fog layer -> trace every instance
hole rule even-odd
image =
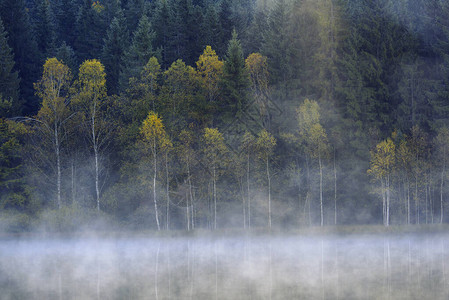
[[[430,236],[383,237],[375,235],[360,237],[299,237],[295,236],[271,237],[179,238],[64,239],[4,240],[0,243],[0,287],[2,299],[445,299],[449,296],[448,281],[449,244],[448,235]]]

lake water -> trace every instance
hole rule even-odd
[[[25,239],[0,239],[0,299],[243,299],[449,299],[449,235],[387,236],[374,235],[337,237],[322,236],[318,237],[284,236],[267,238],[263,236],[208,238],[127,238]]]

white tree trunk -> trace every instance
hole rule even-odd
[[[390,208],[390,178],[388,174],[387,178],[386,187],[386,201],[387,199],[386,208],[386,224],[387,228],[389,226]]]
[[[268,225],[271,230],[272,227],[271,208],[271,181],[269,169],[269,159],[267,156],[266,163],[266,168],[268,184]]]
[[[157,160],[156,143],[154,143],[153,152],[154,155],[153,160],[154,167],[153,184],[153,198],[155,210],[155,214],[158,232],[160,230],[160,226],[158,212],[157,198],[156,189],[157,169]]]
[[[420,224],[419,204],[418,189],[418,179],[416,174],[415,176],[415,216],[415,224]]]
[[[97,140],[96,131],[96,125],[95,121],[96,111],[96,107],[94,104],[94,109],[92,114],[91,117],[91,126],[92,144],[94,152],[94,157],[95,179],[95,187],[96,195],[97,211],[100,211],[100,198],[99,177],[99,157]]]
[[[334,150],[334,225],[337,225],[337,176],[336,161],[335,148]]]
[[[60,145],[58,129],[57,125],[55,124],[54,132],[55,138],[55,147],[57,166],[57,201],[58,209],[61,209],[61,172],[60,153]]]
[[[324,225],[324,221],[323,204],[323,177],[321,156],[319,154],[319,167],[320,183],[320,187],[319,185],[320,191],[320,225],[321,227]]]
[[[188,226],[190,229],[190,220],[191,217],[191,228],[194,229],[194,214],[193,207],[194,199],[192,189],[191,177],[190,172],[190,164],[188,160],[187,162],[187,166],[189,191],[190,201],[191,210],[191,214],[190,218],[189,217],[189,209],[188,198],[187,201],[187,214],[189,219],[188,223],[189,223]]]
[[[95,167],[95,181],[96,195],[97,207],[97,211],[100,211],[100,197],[99,178],[99,168],[98,151],[96,147],[94,149]]]
[[[445,149],[444,148],[443,169],[441,173],[440,193],[440,222],[442,225],[443,221],[443,215],[444,210],[443,201],[443,195],[444,181],[446,165],[445,153]]]
[[[411,218],[410,220],[411,215],[410,198],[410,184],[408,176],[407,179],[407,224],[411,225]]]
[[[166,218],[166,229],[169,230],[170,228],[170,198],[169,191],[170,187],[169,182],[169,176],[168,157],[168,151],[166,151],[165,156],[166,175],[166,195],[167,199]]]
[[[381,184],[382,202],[382,209],[383,223],[385,227],[386,225],[386,186],[386,178],[384,183],[384,178],[382,178],[381,180]]]
[[[216,190],[216,169],[214,164],[213,169],[213,190],[214,208],[214,229],[217,229],[217,207]]]
[[[248,214],[248,228],[251,229],[251,207],[250,188],[250,157],[249,152],[248,150],[247,161],[247,196]]]

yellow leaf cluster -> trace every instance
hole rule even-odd
[[[105,8],[101,3],[100,1],[94,1],[92,4],[92,9],[94,9],[97,13],[101,13]]]
[[[206,157],[213,163],[216,163],[219,158],[227,152],[227,148],[224,142],[224,138],[221,132],[220,132],[215,128],[205,128],[205,131],[203,137],[205,153]]]
[[[210,101],[214,100],[218,93],[219,87],[219,81],[222,76],[223,72],[223,68],[224,62],[220,61],[215,51],[210,46],[206,46],[205,50],[200,56],[197,62],[196,62],[198,74],[200,78],[201,83],[208,92],[208,97]]]
[[[259,53],[251,53],[245,61],[245,66],[249,72],[253,90],[261,92],[267,91],[268,89],[269,74],[268,70],[267,57],[263,56]]]
[[[264,129],[258,134],[258,136],[256,142],[256,146],[258,150],[258,154],[262,159],[266,159],[272,154],[277,142],[274,136]]]
[[[100,101],[106,97],[106,76],[104,67],[99,60],[94,59],[92,60],[87,60],[80,65],[78,79],[75,84],[77,91],[78,95],[75,100],[81,102],[88,105],[88,106],[93,105],[97,106],[97,102]]]
[[[371,151],[371,161],[370,168],[367,173],[378,179],[381,179],[390,174],[393,170],[395,164],[396,156],[396,148],[394,143],[391,138],[387,138],[387,139],[383,141],[376,145],[375,151]]]
[[[150,147],[152,150],[156,148],[160,148],[166,150],[172,149],[172,144],[166,133],[164,125],[161,118],[158,117],[157,113],[150,111],[146,119],[144,120],[140,129],[140,132],[146,145]]]
[[[43,74],[41,80],[34,84],[36,91],[36,95],[42,99],[42,107],[38,114],[39,118],[55,118],[64,114],[66,109],[65,96],[62,95],[69,87],[72,76],[69,67],[60,62],[55,58],[50,58],[45,62]]]

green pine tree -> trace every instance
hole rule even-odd
[[[55,29],[54,18],[51,6],[49,0],[40,0],[37,4],[37,17],[35,21],[35,30],[37,39],[37,43],[38,49],[43,59],[44,60],[55,55],[56,47],[56,36]]]
[[[232,38],[229,42],[226,58],[224,64],[223,70],[222,87],[223,107],[221,107],[221,117],[225,120],[241,114],[246,107],[248,99],[248,88],[250,85],[249,75],[245,67],[245,63],[242,48],[236,32],[233,30]]]
[[[29,18],[24,0],[0,0],[0,18],[2,19],[5,30],[8,34],[8,44],[12,49],[14,54],[15,66],[14,71],[18,71],[21,77],[20,86],[20,94],[24,102],[22,109],[23,113],[30,114],[37,112],[40,103],[34,93],[33,83],[37,81],[39,72],[40,62],[35,39],[33,35]]]
[[[8,44],[8,37],[6,32],[5,32],[2,20],[0,18],[0,97],[3,99],[0,108],[0,117],[9,117],[20,113],[19,92],[19,86],[20,80],[17,71],[14,71],[14,56],[11,49]]]
[[[104,33],[106,32],[106,25],[103,18],[104,8],[100,5],[94,6],[92,0],[84,0],[79,10],[76,23],[76,27],[77,37],[74,44],[74,49],[80,63],[88,59],[99,58],[102,50]]]
[[[139,22],[137,29],[134,33],[131,45],[129,49],[125,54],[124,61],[124,66],[120,78],[120,84],[122,88],[125,88],[128,84],[129,79],[133,77],[137,78],[140,73],[150,58],[154,56],[159,57],[160,55],[160,51],[155,51],[152,45],[155,37],[155,34],[147,16],[143,15]]]
[[[119,81],[121,68],[123,67],[123,61],[125,52],[128,46],[128,32],[126,26],[126,20],[121,10],[119,10],[116,17],[113,19],[107,32],[107,36],[104,43],[102,57],[102,61],[105,67],[107,76],[107,89],[110,94],[119,94]]]

